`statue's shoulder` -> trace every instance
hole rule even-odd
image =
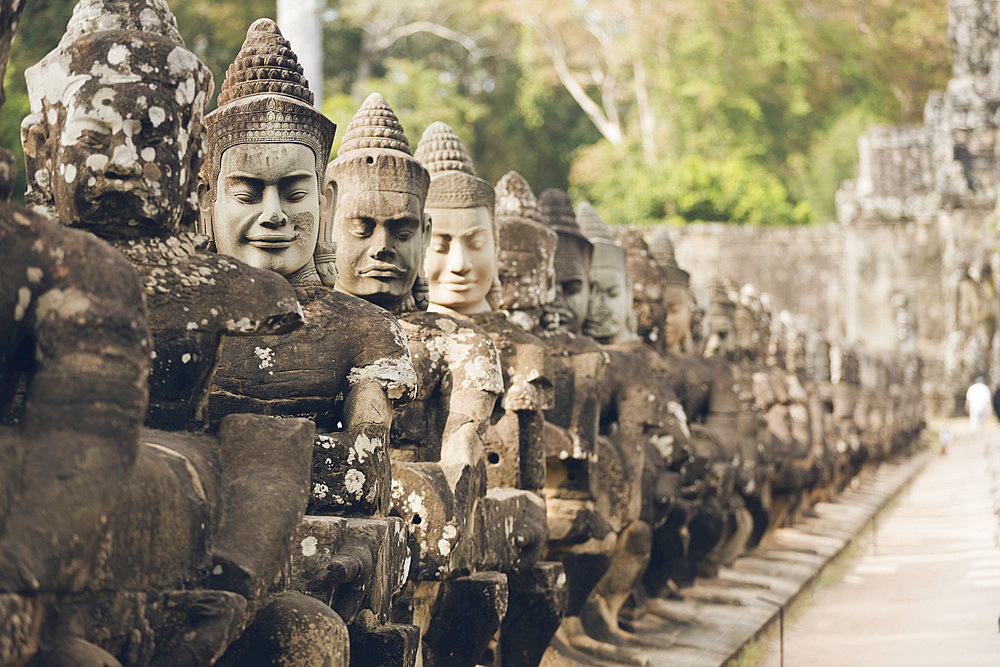
[[[112,246],[88,232],[68,228],[45,216],[12,203],[0,202],[0,245],[4,248],[6,259],[0,265],[0,299],[5,313],[8,300],[12,304],[14,321],[21,320],[48,294],[42,304],[71,298],[81,306],[86,300],[88,307],[78,313],[78,317],[99,319],[143,316],[143,300],[138,275],[128,260]]]
[[[428,357],[444,360],[448,372],[454,377],[460,377],[463,385],[470,388],[499,393],[503,392],[503,384],[499,353],[488,333],[469,320],[456,318],[446,314],[421,311],[411,311],[399,317],[411,346],[415,344],[425,349]]]

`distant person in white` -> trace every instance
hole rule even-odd
[[[970,426],[973,431],[977,431],[991,410],[992,394],[989,388],[984,382],[984,378],[978,377],[972,385],[968,388],[966,396],[965,408],[969,415],[970,421]]]

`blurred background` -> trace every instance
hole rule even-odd
[[[539,193],[550,186],[567,189],[574,198],[588,198],[610,224],[652,224],[660,222],[713,221],[753,225],[796,225],[831,222],[835,217],[834,195],[842,180],[854,177],[857,138],[870,124],[920,124],[929,92],[946,87],[951,71],[947,4],[938,0],[575,0],[406,0],[168,0],[188,46],[213,70],[217,88],[255,18],[277,18],[304,61],[313,50],[323,66],[323,111],[343,129],[367,93],[378,90],[393,104],[414,146],[426,126],[437,119],[449,123],[466,142],[481,176],[493,182],[509,169],[519,170]],[[0,114],[0,143],[20,147],[19,124],[28,111],[23,72],[58,43],[75,0],[30,0],[27,5],[6,75],[7,102]],[[299,44],[299,29],[314,36]],[[22,172],[15,197],[25,190]]]

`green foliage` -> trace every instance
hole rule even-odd
[[[722,220],[743,224],[800,224],[834,217],[834,194],[842,180],[853,176],[857,137],[870,122],[919,123],[928,92],[945,88],[950,72],[946,3],[936,0],[766,0],[582,0],[542,3],[532,0],[413,0],[404,4],[364,0],[327,0],[328,14],[324,25],[325,111],[344,130],[366,94],[381,91],[397,111],[413,144],[431,121],[447,121],[465,141],[481,176],[493,182],[511,168],[521,172],[537,192],[549,187],[571,188],[616,222]],[[276,14],[275,0],[168,0],[187,44],[212,70],[218,88],[253,19]],[[7,102],[0,114],[0,141],[19,152],[19,125],[28,108],[22,73],[58,43],[76,0],[39,0],[27,3],[7,73]],[[580,88],[573,93],[564,75],[569,71]],[[581,103],[580,90],[594,103],[588,111]],[[564,58],[562,74],[553,55],[558,51]],[[23,173],[16,191],[23,192]]]
[[[632,155],[630,151],[619,151],[600,144],[578,158],[571,175],[574,185],[572,193],[594,203],[606,221],[617,224],[653,225],[666,221],[681,224],[689,222],[725,222],[748,225],[799,225],[812,223],[814,219],[811,207],[805,202],[794,203],[781,179],[750,160],[729,158],[717,160],[691,155],[650,165]]]

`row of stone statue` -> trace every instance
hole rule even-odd
[[[770,313],[766,297],[721,283],[701,325],[693,327],[688,274],[677,267],[666,231],[612,233],[586,203],[574,210],[564,192],[549,189],[536,199],[525,180],[511,171],[494,188],[478,177],[460,139],[442,122],[430,125],[413,153],[394,112],[379,94],[369,96],[347,127],[337,158],[326,164],[337,127],[316,110],[296,56],[271,20],[256,21],[222,85],[216,111],[202,115],[214,84],[208,70],[184,46],[165,0],[80,0],[59,46],[26,73],[32,110],[21,126],[31,207],[0,204],[0,410],[0,664],[494,665],[643,663],[636,622],[671,623],[659,599],[712,572],[850,481],[865,463],[908,449],[922,426],[917,367],[859,356]],[[19,0],[0,4],[2,62],[21,9]],[[707,358],[694,353],[692,333],[704,329]]]

